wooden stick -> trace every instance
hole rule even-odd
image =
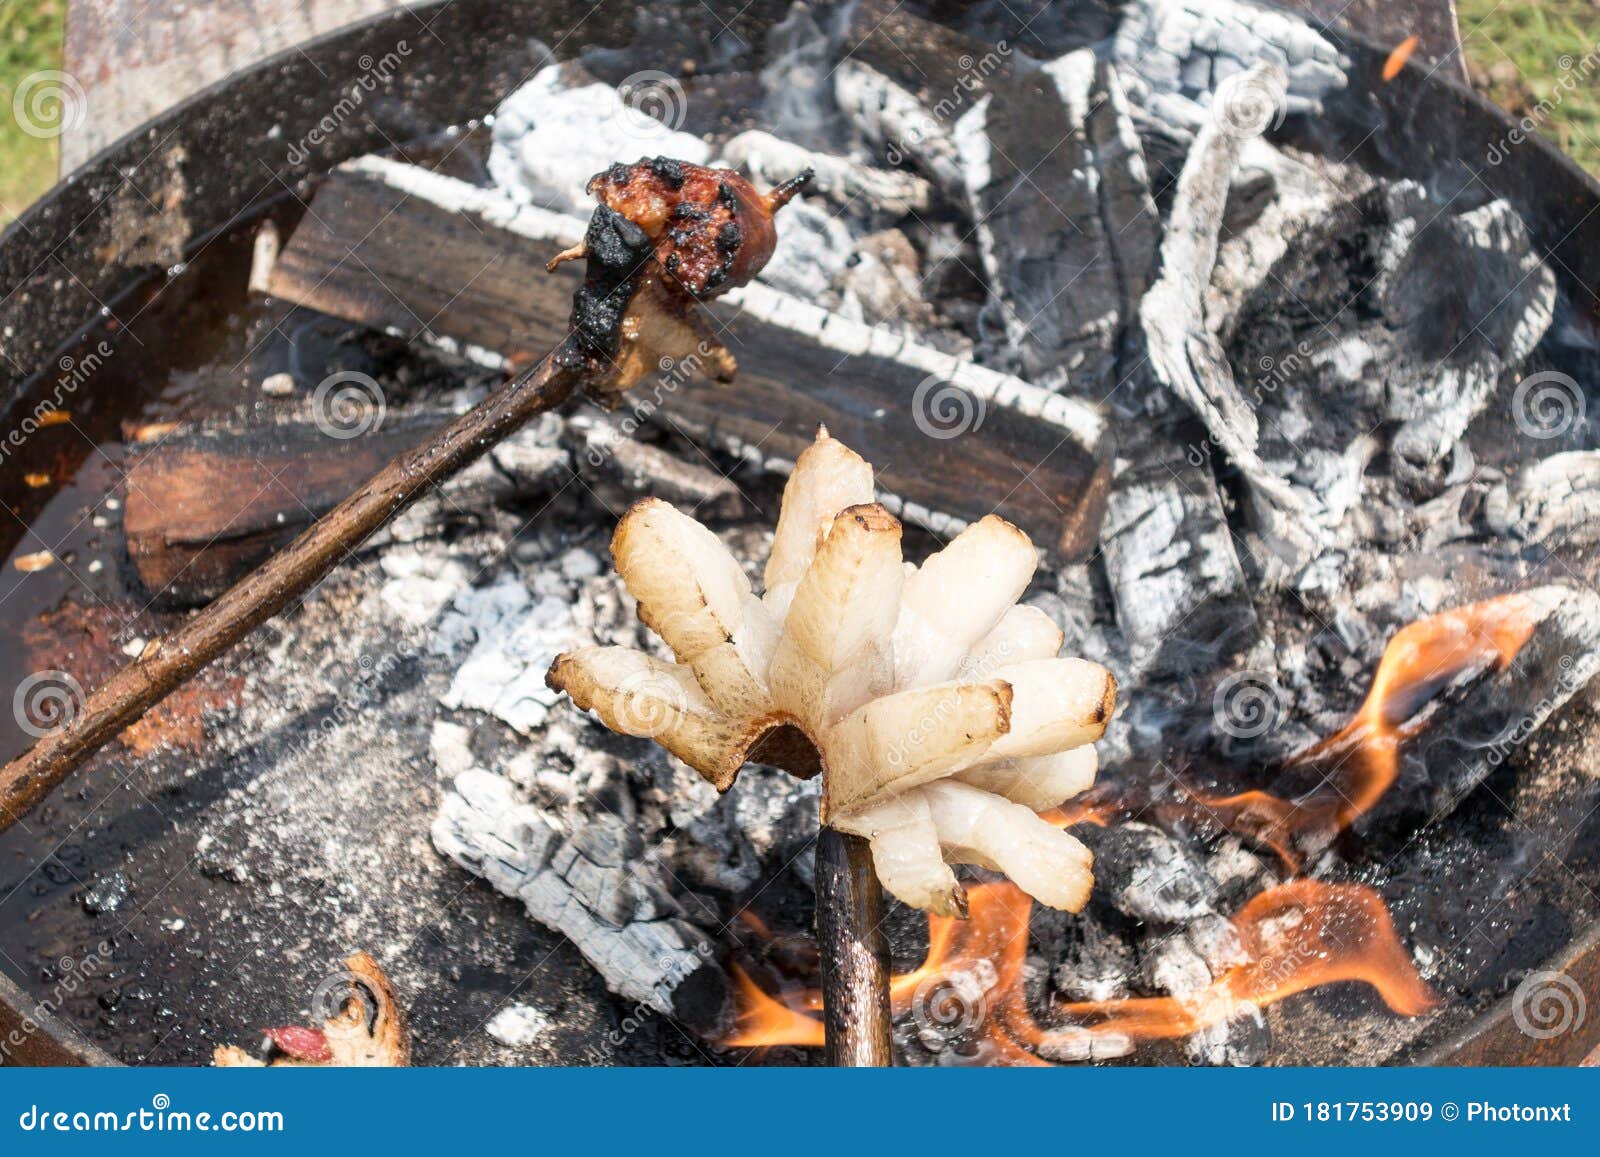
[[[579,385],[598,378],[603,369],[571,339],[483,402],[390,463],[283,550],[90,694],[66,727],[44,738],[0,772],[0,832],[40,802],[53,788],[127,726],[244,637],[302,595],[387,522],[436,485],[442,483],[536,415],[563,403]]]
[[[886,937],[882,928],[884,913],[882,890],[875,876],[868,841],[823,826],[816,851],[816,916],[824,1010],[826,1064],[853,1067],[886,1067],[892,1065],[889,987],[890,963]]]

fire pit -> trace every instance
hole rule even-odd
[[[993,509],[1027,531],[1046,558],[1025,598],[1122,684],[1094,791],[1047,815],[1096,852],[1096,888],[1082,917],[1036,909],[1012,884],[974,875],[966,921],[890,909],[896,1059],[906,1064],[1521,1062],[1575,1060],[1594,1044],[1600,835],[1587,684],[1600,660],[1595,439],[1584,413],[1595,338],[1593,184],[1486,105],[1379,46],[1246,5],[982,6],[963,16],[862,3],[845,12],[757,3],[726,27],[700,5],[637,15],[455,1],[422,39],[410,17],[376,20],[238,78],[120,145],[9,232],[2,247],[15,494],[0,645],[22,679],[8,755],[405,449],[563,335],[572,284],[543,264],[579,238],[592,153],[739,164],[768,185],[809,163],[818,173],[766,275],[710,314],[741,367],[733,390],[674,359],[616,413],[591,406],[537,422],[371,539],[299,605],[172,697],[0,838],[6,1058],[198,1063],[341,984],[338,962],[362,949],[382,963],[408,1011],[417,1063],[810,1063],[822,1038],[812,921],[816,787],[756,766],[723,798],[648,743],[608,734],[544,687],[550,657],[580,644],[647,644],[604,554],[617,518],[636,495],[659,495],[708,523],[748,566],[761,559],[785,474],[820,422],[869,459],[915,560]],[[388,52],[396,62],[347,119],[323,78],[373,75]]]

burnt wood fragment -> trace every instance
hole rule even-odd
[[[655,382],[644,382],[622,403],[640,418],[651,417],[670,396],[670,422],[763,463],[785,468],[812,439],[819,422],[879,466],[879,483],[901,516],[947,533],[994,510],[1023,528],[1040,546],[1074,558],[1091,550],[1103,512],[1108,475],[1102,418],[1095,408],[849,320],[754,283],[709,304],[708,315],[741,364],[736,391],[702,381],[702,357],[663,362]],[[578,241],[577,222],[423,170],[367,158],[331,173],[274,269],[272,290],[278,296],[407,337],[450,342],[511,357],[564,338],[572,281],[543,269],[551,254]]]

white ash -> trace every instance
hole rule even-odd
[[[948,198],[958,203],[965,199],[967,184],[950,125],[941,122],[909,91],[870,65],[848,58],[839,63],[834,73],[834,95],[840,109],[867,141],[879,149],[892,165],[906,160],[916,165]]]
[[[1529,544],[1544,544],[1556,549],[1592,546],[1600,541],[1600,451],[1573,451],[1557,454],[1520,469],[1512,477],[1494,486],[1484,498],[1484,521],[1495,534],[1509,534]]]
[[[443,700],[446,707],[476,709],[495,716],[523,735],[532,734],[544,721],[559,696],[544,685],[544,674],[559,652],[583,645],[587,640],[567,601],[551,594],[535,599],[517,575],[505,575],[489,586],[464,590],[451,604],[450,612],[440,620],[432,647],[437,653],[448,654],[463,648],[467,651]]]
[[[493,1016],[485,1026],[485,1031],[496,1040],[505,1045],[520,1048],[535,1043],[549,1026],[550,1020],[546,1014],[533,1006],[522,1004],[512,1004],[503,1008]]]
[[[698,138],[675,130],[650,117],[645,110],[628,106],[616,88],[602,83],[570,85],[568,66],[555,65],[543,69],[503,101],[497,109],[488,168],[494,183],[518,201],[558,212],[587,216],[593,203],[584,190],[589,179],[621,158],[660,154],[703,165],[710,157],[710,147]]]
[[[1135,0],[1126,7],[1110,46],[1111,57],[1149,90],[1143,101],[1155,111],[1196,129],[1204,120],[1218,85],[1261,61],[1271,62],[1284,69],[1288,79],[1288,113],[1320,114],[1324,98],[1346,86],[1348,64],[1332,43],[1296,16],[1234,0]]]
[[[1193,850],[1157,827],[1133,821],[1104,829],[1086,829],[1082,837],[1095,853],[1097,891],[1112,905],[1134,919],[1160,924],[1183,925],[1214,913],[1218,888]]]
[[[829,307],[836,307],[841,301],[839,286],[853,243],[851,232],[842,218],[822,205],[817,198],[797,197],[784,210],[784,225],[771,259],[758,278],[761,282],[806,301]]]
[[[742,169],[769,188],[808,168],[815,174],[808,189],[846,211],[865,216],[883,214],[893,218],[912,213],[927,213],[933,195],[927,180],[905,171],[871,167],[843,156],[812,151],[766,132],[753,130],[737,135],[722,146],[718,163]]]

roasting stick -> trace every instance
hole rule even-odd
[[[545,359],[411,451],[396,458],[308,530],[174,632],[155,643],[88,695],[67,726],[46,736],[0,772],[0,831],[5,830],[121,731],[319,581],[373,533],[435,485],[446,480],[534,416],[563,402],[581,385],[597,380],[603,368],[570,337]]]
[[[883,930],[884,909],[882,889],[875,875],[868,840],[824,826],[820,832],[816,858],[816,918],[824,1009],[825,1059],[829,1065],[849,1067],[886,1067],[891,1065],[890,962],[886,935]]]
[[[681,181],[686,166],[662,160],[601,173],[589,186],[600,202],[582,244],[551,262],[585,258],[586,278],[575,294],[571,332],[553,351],[474,408],[395,459],[288,546],[88,695],[67,723],[0,770],[0,832],[10,827],[110,740],[247,635],[305,593],[391,519],[539,414],[562,404],[580,388],[601,396],[618,394],[656,370],[662,358],[698,355],[718,379],[731,380],[736,364],[694,310],[695,301],[753,277],[770,257],[775,238],[772,215],[810,180],[807,172],[762,198],[737,174],[711,170],[710,198],[730,187],[697,229],[680,227],[668,238],[662,220],[648,218],[651,190],[617,180],[622,173],[645,168],[658,185]],[[744,230],[741,244],[718,247],[716,230],[731,216]]]
[[[655,370],[662,359],[698,356],[718,379],[730,380],[737,366],[693,308],[695,300],[750,280],[770,256],[775,239],[771,217],[811,179],[809,171],[762,197],[734,175],[661,160],[609,170],[589,186],[601,202],[581,244],[550,263],[586,258],[589,270],[574,300],[572,332],[552,352],[468,412],[394,460],[284,549],[88,695],[69,723],[0,770],[0,832],[29,811],[111,739],[258,627],[305,593],[391,519],[539,414],[558,407],[579,391],[615,396]],[[865,841],[824,827],[818,848],[818,925],[826,1010],[828,1060],[838,1065],[881,1066],[891,1064],[888,951],[882,928],[882,894]],[[689,195],[707,174],[714,176],[715,209],[699,230],[679,224],[669,238],[659,214],[663,193]],[[731,215],[742,239],[730,252],[723,227]]]

